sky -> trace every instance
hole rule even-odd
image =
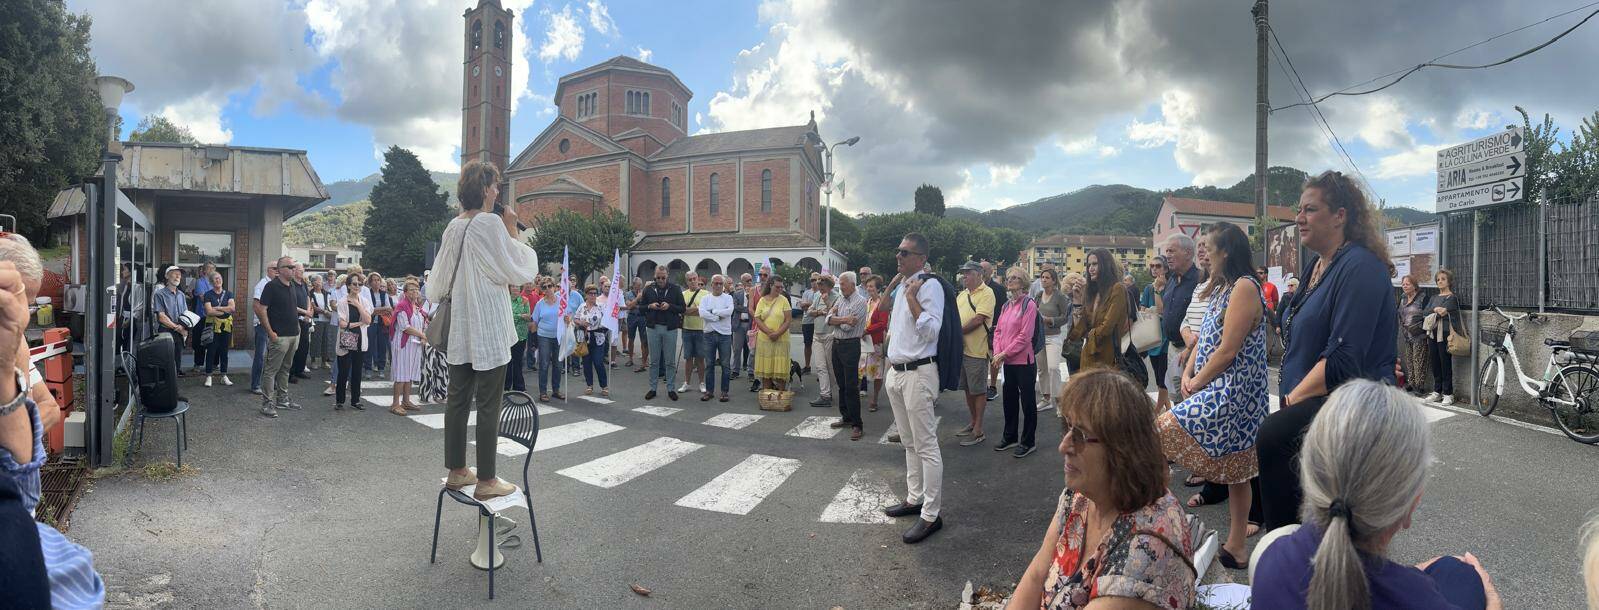
[[[948,203],[987,211],[1099,184],[1123,183],[1152,189],[1233,184],[1254,170],[1255,36],[1249,0],[1048,0],[989,2],[954,0],[573,0],[501,0],[515,16],[511,148],[513,158],[553,121],[557,79],[617,55],[633,56],[674,72],[694,94],[687,107],[690,133],[804,124],[814,112],[825,140],[862,139],[835,154],[843,212],[909,211],[914,189],[923,182],[941,187]],[[70,10],[93,17],[91,52],[101,72],[125,77],[137,86],[121,107],[127,131],[145,115],[159,114],[186,126],[204,143],[305,149],[324,183],[376,173],[389,145],[405,146],[436,172],[458,170],[464,13],[479,0],[66,0]],[[1363,176],[1372,194],[1390,204],[1432,209],[1435,151],[1521,122],[1514,107],[1552,116],[1566,133],[1599,108],[1599,81],[1574,72],[1599,55],[1598,17],[1558,42],[1506,66],[1477,70],[1426,69],[1376,94],[1333,97],[1317,107],[1348,156],[1346,160],[1308,107],[1275,109],[1269,122],[1270,163],[1315,171],[1334,169]],[[1585,0],[1363,0],[1279,3],[1269,17],[1286,59],[1269,63],[1269,99],[1274,108],[1301,101],[1299,83],[1318,96],[1491,39],[1442,60],[1461,65],[1494,62],[1545,42],[1599,8]]]

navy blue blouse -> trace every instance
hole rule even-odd
[[[1351,379],[1366,379],[1395,384],[1394,366],[1397,356],[1397,302],[1390,281],[1387,265],[1370,250],[1358,244],[1350,243],[1336,254],[1318,286],[1301,290],[1284,310],[1283,324],[1286,347],[1280,372],[1279,394],[1286,397],[1319,361],[1325,359],[1326,387],[1330,392]],[[1307,269],[1315,268],[1313,260]]]

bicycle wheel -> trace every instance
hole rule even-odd
[[[1551,381],[1551,386],[1543,403],[1550,408],[1558,425],[1567,436],[1576,441],[1588,444],[1599,442],[1599,371],[1585,365],[1573,365],[1561,369]]]
[[[1478,389],[1475,406],[1479,414],[1486,417],[1494,411],[1500,398],[1499,393],[1498,377],[1503,370],[1503,359],[1497,354],[1492,354],[1483,362],[1478,375]]]

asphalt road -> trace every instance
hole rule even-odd
[[[496,606],[565,608],[952,608],[966,582],[1004,586],[1013,583],[1036,548],[1063,484],[1052,411],[1041,414],[1038,452],[1022,460],[983,447],[959,447],[953,434],[967,419],[958,395],[946,393],[937,404],[945,469],[945,529],[919,546],[898,541],[911,520],[883,524],[866,509],[904,491],[902,449],[878,442],[892,418],[888,408],[865,414],[867,438],[851,443],[845,431],[825,439],[800,436],[808,430],[831,432],[806,420],[838,414],[801,403],[788,413],[759,412],[747,383],[736,383],[732,403],[699,402],[695,393],[643,402],[644,375],[619,370],[612,383],[614,403],[602,404],[573,397],[542,417],[544,433],[529,469],[545,559],[534,563],[525,509],[506,509],[523,541],[497,575]],[[183,391],[195,403],[186,460],[199,474],[158,483],[134,474],[100,480],[78,505],[69,534],[93,550],[115,607],[404,608],[486,606],[487,575],[467,565],[478,527],[473,510],[446,501],[437,564],[427,562],[444,436],[428,418],[401,418],[373,405],[363,412],[332,412],[330,399],[313,398],[321,383],[293,386],[305,409],[270,421],[256,415],[244,385],[204,389],[190,376]],[[1555,435],[1434,409],[1437,463],[1413,528],[1395,539],[1393,558],[1415,563],[1441,553],[1475,552],[1485,562],[1510,608],[1576,608],[1582,604],[1575,531],[1599,497],[1588,483],[1599,464],[1599,450]],[[141,460],[170,460],[171,428],[154,422]],[[500,456],[500,476],[520,484],[522,456]],[[1195,511],[1212,527],[1226,527],[1224,505]],[[711,426],[740,419],[723,414],[762,416],[740,429]],[[995,433],[1002,423],[995,406],[985,420]],[[634,583],[653,591],[646,599],[629,590]],[[814,380],[806,379],[805,401],[816,393]]]

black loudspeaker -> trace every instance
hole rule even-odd
[[[163,333],[139,343],[135,354],[140,400],[146,410],[152,412],[164,412],[173,410],[178,405],[176,360],[174,355],[176,347],[170,334]]]

